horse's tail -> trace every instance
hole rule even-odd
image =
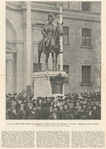
[[[42,39],[39,43],[38,41],[38,63],[40,63],[41,53],[42,55],[43,49],[43,41]]]
[[[42,40],[38,42],[38,53],[42,52],[43,50],[43,40]]]

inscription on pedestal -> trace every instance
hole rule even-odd
[[[63,94],[63,85],[52,85],[52,94]]]

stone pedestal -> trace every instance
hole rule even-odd
[[[64,80],[66,76],[67,78],[67,74],[63,71],[44,71],[40,72],[36,72],[33,74],[34,84],[34,94],[35,98],[41,96],[43,97],[48,96],[46,97],[55,96],[63,96],[64,94]]]

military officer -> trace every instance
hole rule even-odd
[[[43,39],[43,44],[44,52],[48,52],[44,49],[46,49],[46,47],[48,47],[51,41],[51,45],[54,46],[55,45],[55,41],[54,40],[53,35],[55,31],[55,27],[53,23],[54,19],[54,15],[51,13],[49,13],[48,16],[48,23],[44,25],[44,27],[42,31],[40,32],[42,33],[44,38]]]

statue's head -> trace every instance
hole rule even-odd
[[[53,22],[54,20],[54,15],[51,13],[49,13],[48,16],[48,20],[49,22]]]

